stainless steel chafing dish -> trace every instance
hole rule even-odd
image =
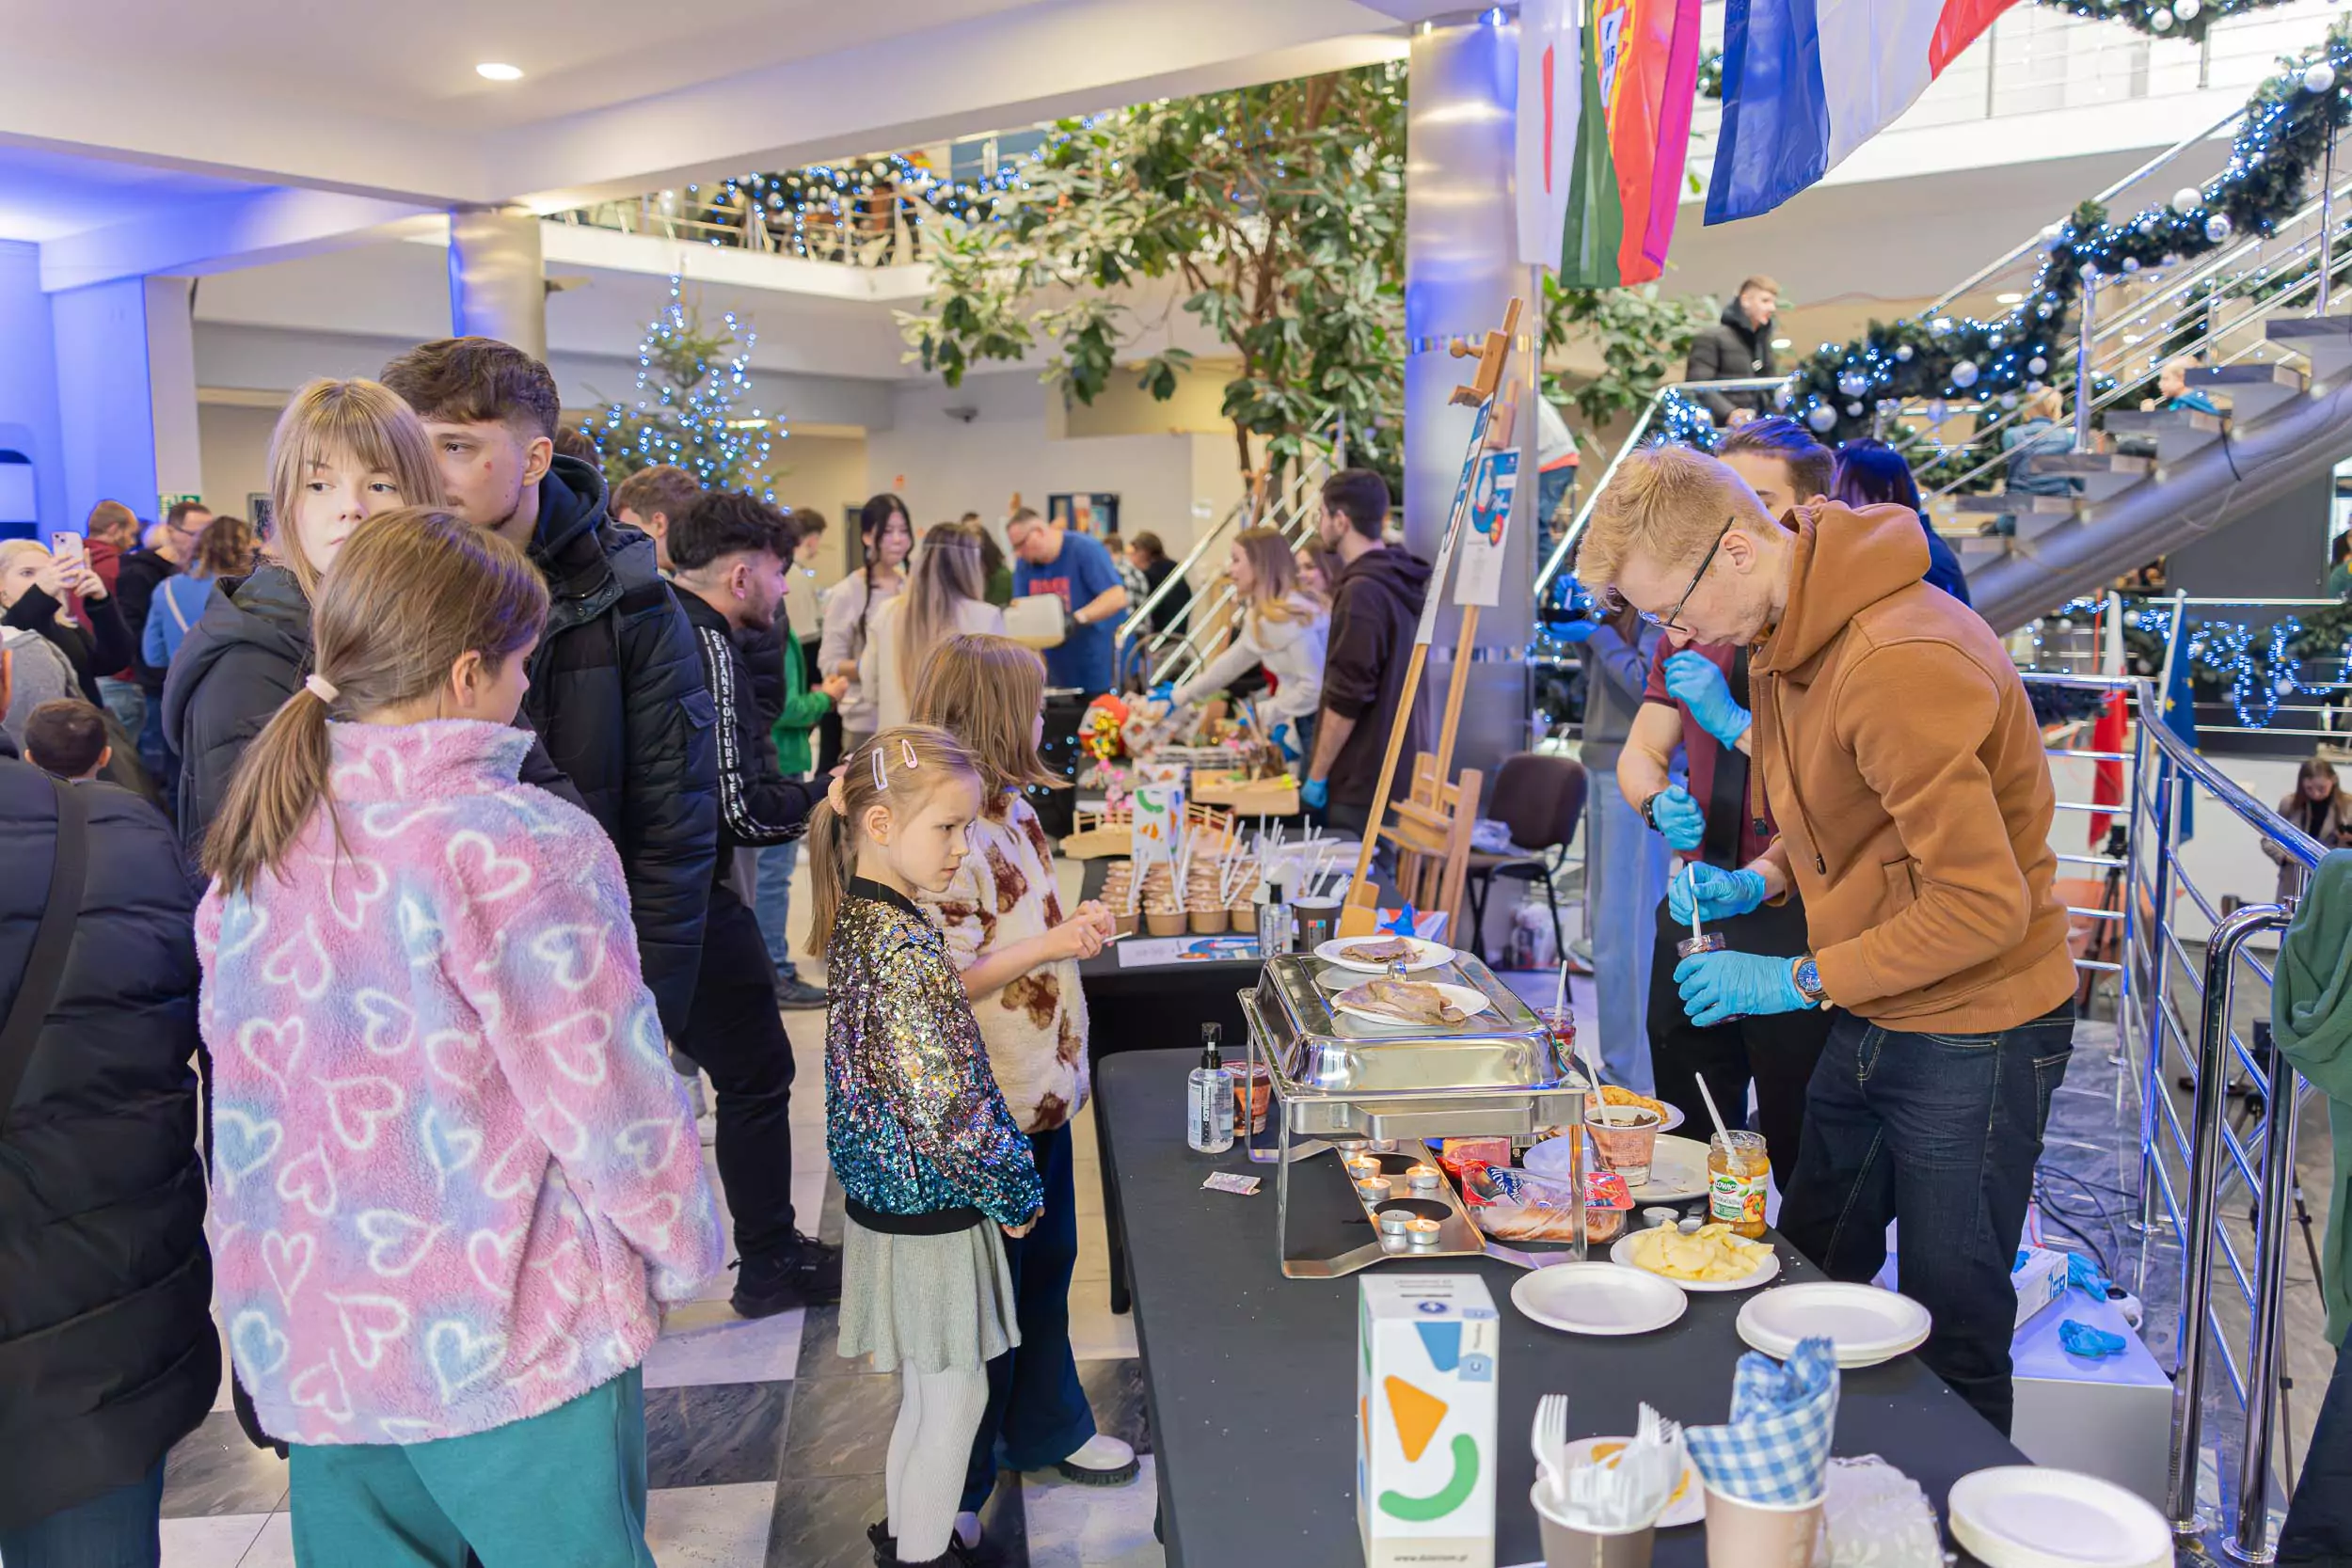
[[[1377,1239],[1335,1257],[1295,1255],[1288,1235],[1290,1166],[1333,1147],[1320,1140],[1419,1140],[1432,1137],[1531,1134],[1540,1126],[1581,1126],[1584,1085],[1540,1019],[1473,955],[1457,952],[1451,965],[1415,973],[1410,979],[1465,986],[1486,997],[1489,1006],[1454,1025],[1379,1025],[1337,1010],[1325,977],[1336,968],[1309,954],[1267,959],[1255,990],[1241,992],[1251,1072],[1265,1071],[1274,1096],[1268,1123],[1276,1147],[1266,1150],[1253,1134],[1247,1145],[1252,1161],[1277,1164],[1278,1235],[1283,1271],[1289,1277],[1330,1277],[1353,1272],[1393,1253]],[[1484,1239],[1467,1218],[1449,1226],[1440,1255],[1484,1252]],[[1343,971],[1351,984],[1375,976]]]

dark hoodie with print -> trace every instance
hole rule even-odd
[[[1322,708],[1356,722],[1354,730],[1333,762],[1327,780],[1331,802],[1367,808],[1373,800],[1387,742],[1394,721],[1416,628],[1433,572],[1430,564],[1398,547],[1371,549],[1342,569],[1335,586],[1322,695]],[[1400,756],[1408,759],[1426,748],[1423,705],[1416,702]]]
[[[604,478],[585,461],[558,455],[539,490],[540,515],[527,552],[546,578],[552,598],[548,622],[530,662],[524,714],[552,760],[616,846],[627,876],[644,976],[673,1038],[683,1030],[692,993],[718,846],[716,713],[691,628],[659,569],[652,540],[607,519]]]

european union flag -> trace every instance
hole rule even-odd
[[[2163,704],[2162,723],[2191,749],[2197,748],[2199,741],[2190,670],[2191,657],[2186,647],[2176,649]],[[2191,785],[2178,791],[2177,841],[2185,843],[2193,836],[2195,786]]]

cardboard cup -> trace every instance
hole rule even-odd
[[[1707,1568],[1811,1568],[1823,1515],[1823,1498],[1798,1505],[1770,1505],[1731,1498],[1709,1486],[1705,1488]]]
[[[1602,1533],[1578,1528],[1558,1517],[1547,1485],[1540,1480],[1531,1491],[1531,1499],[1538,1515],[1545,1568],[1650,1568],[1654,1552],[1655,1525],[1623,1532]]]
[[[1196,934],[1221,934],[1227,931],[1230,918],[1228,910],[1221,907],[1214,909],[1193,909],[1187,913],[1191,931]]]
[[[1238,903],[1230,907],[1229,911],[1231,926],[1233,930],[1239,932],[1255,932],[1257,928],[1257,912],[1255,904]]]
[[[1185,934],[1187,927],[1187,917],[1182,910],[1171,911],[1147,911],[1143,917],[1145,927],[1149,934],[1155,937],[1168,937]]]

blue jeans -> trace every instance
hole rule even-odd
[[[2277,1546],[2279,1564],[2342,1564],[2352,1560],[2352,1355],[2339,1348],[2332,1374],[2319,1407],[2312,1439]]]
[[[758,852],[754,905],[754,912],[779,981],[797,978],[797,969],[789,949],[787,936],[789,883],[797,863],[800,843],[797,839],[761,848]]]
[[[159,1521],[164,1487],[164,1464],[159,1460],[148,1476],[15,1528],[0,1531],[0,1564],[8,1568],[155,1568],[161,1561]]]
[[[141,736],[147,720],[149,705],[144,689],[135,681],[128,681],[110,676],[101,676],[98,683],[106,709],[121,725],[124,731],[135,739]]]
[[[1968,1036],[1896,1032],[1837,1011],[1811,1081],[1798,1163],[1780,1213],[1783,1233],[1834,1279],[1867,1283],[1884,1262],[1884,1230],[1890,1218],[1899,1224],[1899,1288],[1930,1310],[1933,1323],[1920,1358],[2005,1435],[2010,1431],[2015,1295],[2010,1277],[2051,1101],[2072,1053],[2073,1002],[2007,1031]]]
[[[1655,1091],[1645,1013],[1652,977],[1653,913],[1665,895],[1670,866],[1669,847],[1625,799],[1611,769],[1597,768],[1587,771],[1589,817],[1586,832],[1589,923],[1598,1004],[1597,1044],[1603,1069],[1613,1082],[1646,1096]]]
[[[961,1512],[978,1513],[996,1482],[1000,1436],[1004,1465],[1014,1470],[1048,1469],[1096,1435],[1097,1425],[1075,1368],[1070,1335],[1068,1298],[1078,1250],[1071,1129],[1064,1127],[1030,1135],[1029,1142],[1044,1187],[1043,1214],[1027,1237],[1004,1239],[1013,1287],[1021,1345],[988,1364],[989,1400],[972,1449]]]

